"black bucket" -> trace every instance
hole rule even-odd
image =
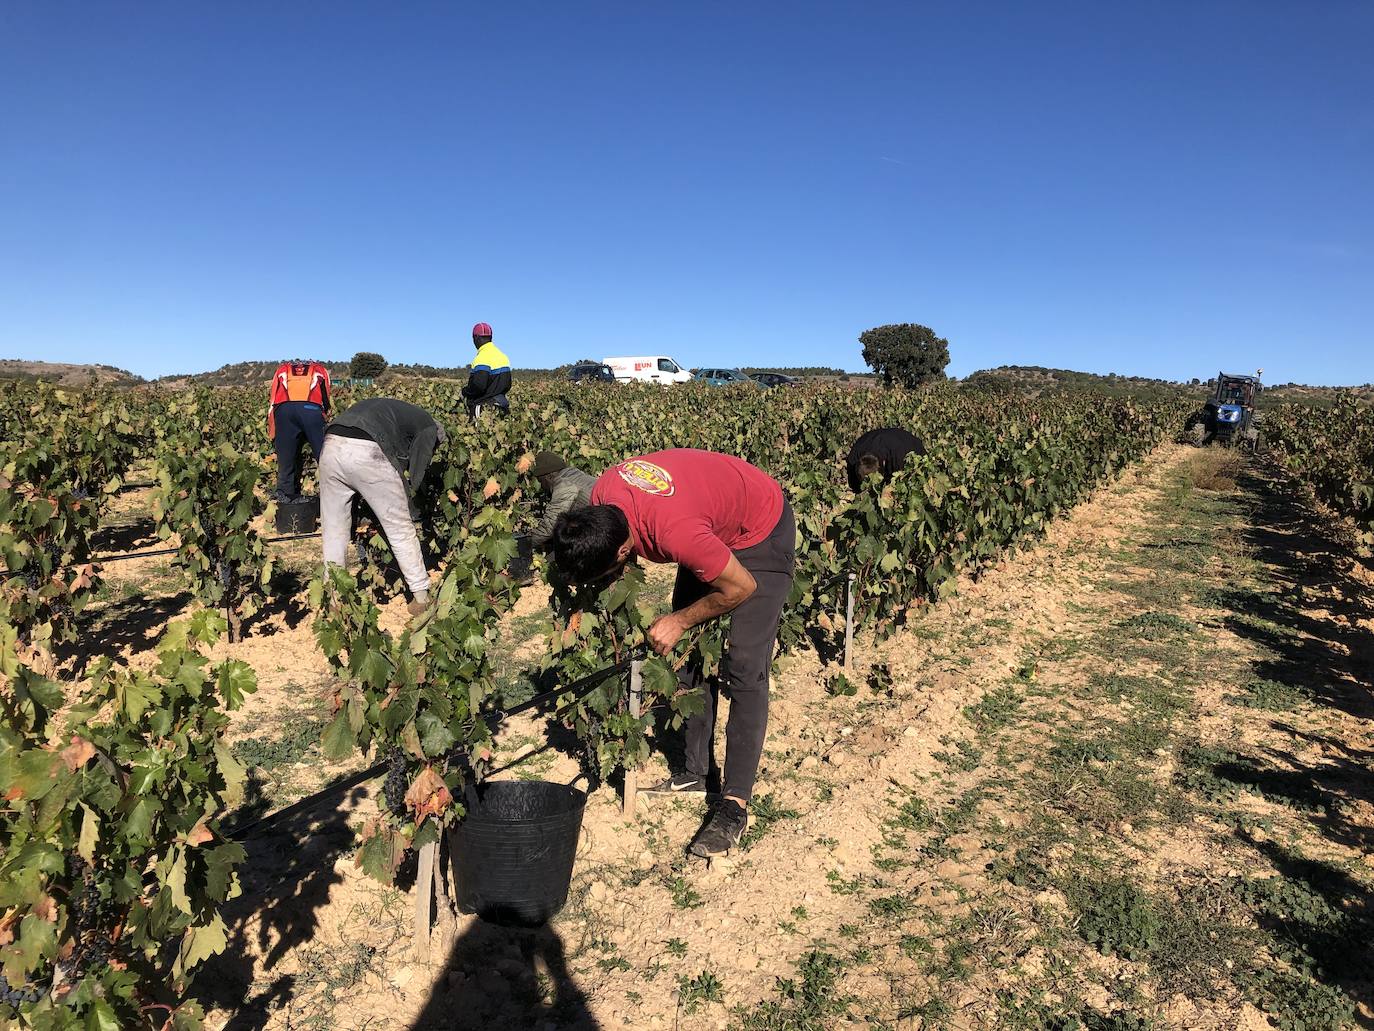
[[[480,801],[475,805],[469,792],[467,816],[453,829],[449,842],[459,910],[505,926],[537,927],[547,922],[566,903],[587,794],[573,787],[542,781],[499,781],[485,783],[478,791]]]
[[[518,583],[522,583],[529,579],[532,573],[534,553],[532,538],[529,534],[522,533],[514,536],[516,551],[507,568],[508,575]]]
[[[276,514],[276,529],[279,534],[299,534],[312,533],[317,529],[320,507],[318,495],[291,502],[278,502]]]

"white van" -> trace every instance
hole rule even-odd
[[[619,382],[629,382],[638,381],[664,384],[683,383],[692,379],[691,373],[681,367],[672,357],[657,355],[649,356],[625,356],[604,358],[602,362],[611,368]]]

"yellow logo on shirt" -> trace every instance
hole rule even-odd
[[[676,490],[671,475],[659,465],[640,459],[636,459],[623,463],[618,469],[619,475],[628,484],[652,495],[664,497],[672,497]]]

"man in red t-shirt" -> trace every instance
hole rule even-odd
[[[693,449],[674,449],[633,458],[602,473],[592,491],[590,505],[561,515],[553,531],[553,555],[560,569],[574,582],[589,583],[617,576],[633,557],[679,564],[671,611],[650,626],[649,643],[660,656],[668,654],[688,629],[728,612],[732,615],[724,674],[726,698],[730,699],[722,796],[690,845],[692,854],[707,857],[724,854],[737,845],[747,825],[747,811],[766,735],[770,667],[782,608],[790,592],[795,564],[795,520],[778,482],[740,458]],[[707,793],[718,688],[705,688],[698,664],[688,664],[680,675],[683,686],[703,689],[706,707],[686,725],[686,771],[653,789],[664,793]]]

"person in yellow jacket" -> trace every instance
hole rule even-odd
[[[480,322],[473,326],[472,334],[474,346],[477,352],[471,364],[469,379],[462,392],[473,418],[480,418],[482,408],[490,406],[505,416],[509,411],[509,403],[506,395],[512,384],[512,372],[510,360],[492,341],[493,331],[489,324]]]

